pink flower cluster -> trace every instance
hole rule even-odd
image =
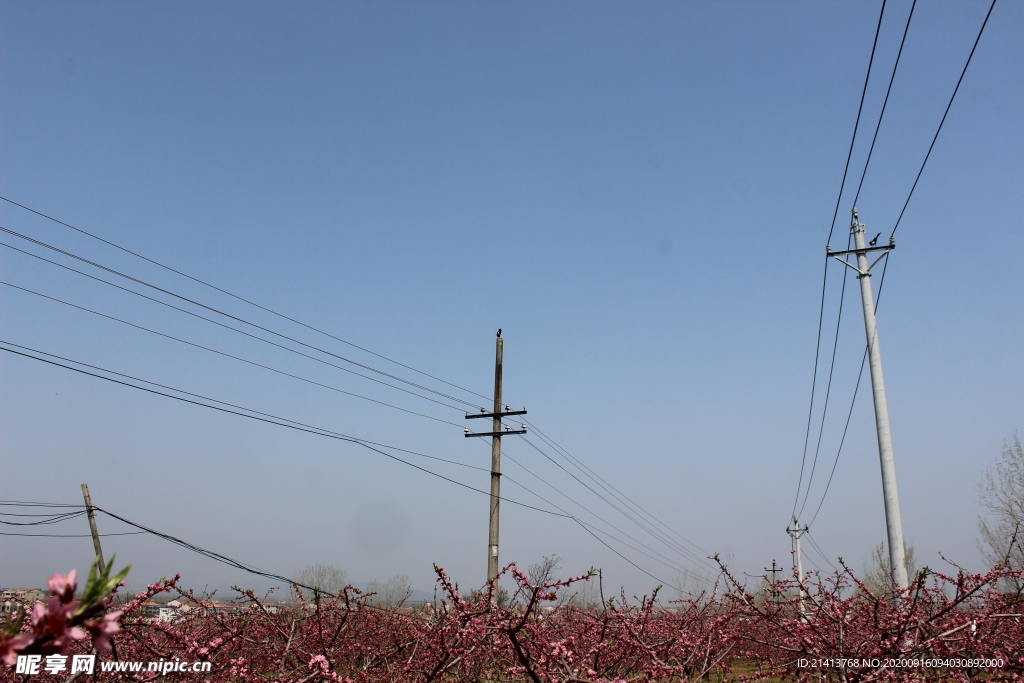
[[[1024,594],[1004,591],[1005,579],[1024,575],[999,567],[985,574],[922,572],[908,590],[877,597],[847,569],[827,577],[797,577],[751,592],[724,567],[713,591],[684,601],[661,604],[657,592],[633,600],[621,593],[584,608],[566,600],[576,582],[599,580],[595,573],[535,586],[512,564],[501,574],[515,583],[508,602],[496,603],[495,583],[464,595],[442,568],[436,567],[440,600],[421,610],[376,607],[351,585],[335,596],[306,601],[298,590],[291,605],[270,605],[249,591],[241,591],[234,610],[176,587],[178,577],[153,584],[117,612],[104,614],[105,600],[83,609],[74,598],[75,573],[50,578],[51,599],[36,607],[18,632],[0,633],[0,655],[10,664],[18,653],[88,652],[90,640],[94,651],[103,651],[116,639],[118,657],[128,660],[154,659],[212,662],[211,683],[264,683],[268,681],[391,683],[398,681],[516,680],[534,683],[612,683],[619,681],[696,681],[729,677],[749,682],[775,680],[808,682],[831,676],[847,681],[1012,681],[1024,678]],[[192,608],[169,623],[141,615],[142,604],[155,594],[176,589]],[[1001,662],[998,666],[894,668],[884,662],[900,660]],[[828,671],[802,663],[837,657],[869,663]]]
[[[0,659],[4,664],[13,665],[19,653],[29,652],[42,655],[67,654],[73,642],[84,640],[88,635],[92,635],[92,644],[97,652],[108,652],[111,648],[111,638],[120,628],[118,621],[121,611],[103,613],[102,605],[88,605],[83,610],[79,600],[75,600],[77,571],[73,568],[66,576],[56,573],[49,578],[48,585],[51,595],[46,603],[36,603],[33,607],[27,623],[22,626],[21,632],[0,633]]]

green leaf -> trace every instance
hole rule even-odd
[[[117,555],[114,555],[101,573],[97,569],[99,558],[94,559],[89,572],[87,581],[83,591],[79,608],[76,612],[76,616],[87,611],[115,590],[128,573],[131,565],[127,566],[116,575],[111,578],[110,573]]]
[[[0,634],[11,636],[17,635],[20,631],[26,616],[26,611],[23,609],[18,612],[16,619],[13,611],[7,619],[4,628],[0,630]]]

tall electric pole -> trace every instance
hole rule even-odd
[[[795,517],[792,519],[792,526],[786,529],[787,533],[793,538],[794,546],[795,560],[799,585],[799,598],[798,609],[802,618],[805,613],[805,603],[806,593],[804,589],[804,574],[802,568],[802,563],[801,540],[802,535],[808,531],[809,527],[805,525],[801,527]]]
[[[890,236],[888,245],[876,246],[877,237],[866,247],[864,238],[865,226],[859,222],[856,207],[852,210],[851,227],[855,249],[833,253],[830,246],[826,246],[826,255],[831,256],[856,272],[860,285],[873,397],[881,472],[891,576],[893,583],[897,588],[906,589],[909,583],[905,557],[905,551],[887,403],[876,322],[870,271],[895,245],[894,237]],[[882,251],[880,256],[868,265],[867,252]],[[856,255],[856,267],[841,257],[852,253]]]
[[[772,569],[764,568],[765,571],[770,573],[771,577],[769,581],[770,588],[769,589],[772,604],[778,606],[779,602],[779,595],[776,587],[777,585],[777,576],[775,576],[783,570],[777,567],[776,562],[773,558]]]
[[[466,429],[465,437],[483,437],[490,436],[492,440],[489,523],[488,543],[487,582],[493,581],[498,573],[500,480],[501,474],[501,437],[505,434],[526,434],[525,424],[520,431],[506,427],[503,431],[501,421],[504,416],[527,414],[526,408],[520,411],[510,411],[507,405],[502,412],[502,381],[503,341],[499,328],[496,341],[495,380],[494,388],[493,413],[486,413],[483,408],[479,414],[466,415],[466,419],[483,418],[492,418],[492,432],[471,433]],[[496,600],[496,589],[492,594],[492,600]]]

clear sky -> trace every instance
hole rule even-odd
[[[0,5],[0,195],[380,354],[486,396],[491,392],[495,331],[504,329],[506,398],[548,436],[699,549],[728,555],[741,573],[789,561],[787,526],[797,492],[813,370],[824,255],[880,9],[878,2],[803,3],[7,2]],[[78,504],[86,481],[97,506],[271,572],[289,575],[314,562],[337,565],[358,583],[404,572],[418,589],[431,590],[431,562],[446,567],[463,586],[479,586],[486,566],[487,498],[361,447],[211,411],[5,353],[0,356],[0,499]],[[1024,422],[1021,201],[1024,184],[1024,3],[999,1],[897,233],[878,314],[905,531],[922,563],[940,566],[939,553],[978,569],[976,482]],[[232,332],[3,247],[2,281],[331,386],[454,423],[422,418],[277,374],[2,285],[0,339],[9,342],[361,438],[485,469],[472,469],[406,454],[409,461],[480,490],[488,487],[489,444],[462,436],[463,413],[486,401],[271,315],[2,201],[1,226],[304,342],[469,402],[442,406]],[[647,575],[567,519],[504,503],[500,559],[526,565],[557,552],[566,575],[601,566],[608,581],[635,594],[701,565],[643,531],[516,436],[507,438],[503,494],[550,511],[556,505],[615,537],[601,537]],[[857,208],[870,236],[892,230],[989,6],[987,1],[918,4]],[[825,554],[860,568],[885,533],[876,442],[866,375],[832,484],[810,533]],[[849,279],[820,454],[802,521],[810,521],[834,460],[865,341],[855,280]],[[180,571],[191,586],[266,583],[149,536],[109,536],[103,549],[133,564],[133,586]],[[832,244],[845,248],[849,211],[909,11],[909,1],[888,3]],[[87,567],[90,539],[0,536],[0,585],[40,585],[52,571]],[[4,233],[0,241],[171,303],[168,296]],[[823,392],[839,304],[841,266],[832,263],[825,298],[820,388]],[[0,528],[5,533],[85,534],[86,522],[78,518],[50,526]],[[132,529],[101,514],[100,531],[115,534]],[[532,430],[527,438],[568,469]]]

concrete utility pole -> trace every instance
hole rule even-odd
[[[888,245],[876,246],[877,237],[866,247],[864,239],[865,226],[858,221],[858,213],[854,207],[851,220],[851,233],[854,238],[855,250],[832,252],[830,246],[826,246],[826,255],[834,258],[855,271],[859,279],[869,360],[881,471],[891,577],[896,588],[906,589],[909,583],[905,557],[905,550],[890,429],[889,417],[875,316],[875,309],[870,281],[870,271],[895,245],[894,237],[890,236]],[[867,259],[867,252],[882,251],[880,256],[869,265]],[[856,255],[856,266],[841,257],[852,253]]]
[[[494,580],[499,570],[498,556],[499,540],[499,516],[501,464],[501,436],[507,434],[523,434],[527,432],[524,424],[521,430],[502,429],[501,419],[510,415],[522,415],[527,413],[526,409],[519,411],[510,411],[507,405],[502,412],[502,381],[503,341],[500,328],[497,333],[496,346],[495,376],[493,413],[486,413],[482,407],[479,414],[467,414],[465,419],[484,418],[492,418],[492,432],[471,433],[466,429],[465,437],[492,437],[492,443],[490,501],[488,546],[487,583]],[[496,600],[496,589],[492,594],[492,600]]]
[[[802,566],[801,537],[810,529],[805,525],[801,527],[795,517],[792,519],[792,526],[786,529],[787,533],[794,539],[795,549],[795,561],[797,569],[797,575],[800,583],[799,590],[799,599],[798,608],[802,618],[805,614],[805,603],[806,593],[803,587],[804,577]]]
[[[97,570],[102,574],[105,570],[105,563],[103,557],[101,545],[90,496],[87,484],[83,483],[81,486],[91,533],[97,558]]]
[[[777,585],[777,574],[783,570],[777,567],[776,562],[773,558],[772,569],[764,568],[765,572],[770,572],[772,578],[769,580],[770,588],[770,593],[772,597],[771,603],[777,606],[779,603],[779,597],[776,585]]]

